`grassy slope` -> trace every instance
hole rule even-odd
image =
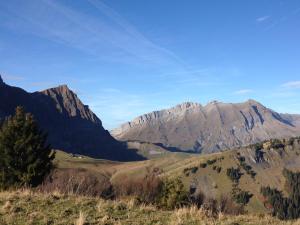
[[[295,225],[300,224],[300,221],[283,222],[268,216],[225,216],[220,215],[219,218],[212,218],[207,216],[205,212],[194,208],[188,209],[181,209],[174,211],[162,211],[150,206],[142,206],[136,205],[134,201],[117,201],[119,202],[106,201],[95,198],[88,198],[72,196],[48,195],[34,194],[28,191],[20,192],[4,192],[0,193],[0,224],[28,225],[32,224],[39,225],[49,224],[62,225],[68,225],[73,224],[80,225],[87,224],[92,225],[97,224],[108,225],[112,224],[119,225],[148,225],[152,224],[169,225],[231,225],[235,224],[244,225]]]
[[[167,154],[160,158],[139,162],[122,163],[103,160],[97,160],[89,158],[85,158],[79,159],[62,152],[58,152],[56,161],[59,168],[84,168],[106,176],[110,177],[112,182],[123,179],[126,177],[133,178],[144,175],[149,168],[159,168],[163,170],[162,176],[169,177],[175,177],[180,176],[188,188],[191,182],[198,182],[201,190],[208,196],[217,197],[224,195],[231,195],[232,185],[231,180],[227,177],[226,172],[228,168],[233,167],[237,168],[239,164],[237,153],[246,158],[246,163],[251,166],[258,175],[253,179],[242,170],[244,174],[241,179],[239,186],[242,190],[251,192],[254,195],[247,207],[247,210],[252,213],[266,213],[265,209],[261,200],[260,189],[263,186],[270,186],[283,189],[285,181],[281,171],[286,167],[296,170],[300,169],[300,150],[299,145],[281,150],[264,150],[264,156],[265,162],[256,164],[253,160],[255,153],[254,149],[245,148],[208,155],[198,156],[200,155],[178,154]],[[209,159],[217,159],[222,157],[224,159],[217,162],[204,168],[199,167],[200,163],[205,163]],[[191,173],[187,177],[183,172],[185,168],[190,168],[195,166],[199,168],[195,174]],[[222,168],[221,174],[214,171],[212,166],[217,166]]]
[[[28,191],[18,192],[0,192],[0,224],[74,224],[80,218],[87,223],[77,223],[78,225],[87,224],[122,224],[127,225],[159,224],[182,225],[187,224],[192,225],[201,224],[226,224],[230,225],[237,224],[241,225],[251,224],[255,225],[274,224],[300,224],[300,221],[282,222],[267,216],[258,216],[266,213],[260,199],[260,186],[270,185],[282,189],[284,184],[284,179],[281,173],[284,167],[295,170],[300,168],[300,150],[299,145],[281,150],[264,150],[264,162],[256,164],[253,160],[254,149],[246,148],[209,155],[200,156],[184,154],[168,154],[161,158],[140,162],[121,163],[104,160],[98,160],[86,157],[73,157],[68,154],[58,151],[55,161],[59,169],[70,168],[84,168],[97,174],[109,176],[113,182],[122,179],[126,176],[131,177],[143,176],[149,168],[159,168],[163,170],[162,177],[175,177],[180,176],[188,188],[191,182],[199,181],[200,187],[207,195],[218,196],[231,193],[232,183],[226,174],[227,167],[238,167],[237,153],[246,158],[246,163],[250,165],[257,174],[255,180],[248,175],[243,175],[240,181],[239,188],[255,194],[247,208],[251,214],[237,217],[225,216],[215,219],[206,216],[204,212],[194,209],[182,209],[175,211],[162,211],[153,207],[136,205],[133,200],[120,202],[105,201],[97,198],[87,198],[75,196],[61,196],[57,194],[48,195],[34,194]],[[200,168],[200,163],[205,163],[209,159],[219,159],[224,158],[205,168]],[[197,167],[198,171],[194,173],[190,172],[187,177],[183,169]],[[217,173],[212,166],[222,167],[221,173]]]

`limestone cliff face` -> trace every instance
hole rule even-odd
[[[250,144],[272,138],[280,138],[300,135],[300,116],[296,115],[280,114],[272,110],[253,100],[248,100],[247,102],[236,104],[231,104],[214,101],[204,106],[197,103],[184,103],[170,109],[154,112],[144,115],[133,120],[112,131],[112,135],[119,140],[144,141],[155,143],[159,143],[166,147],[170,147],[182,150],[209,153]]]
[[[17,106],[23,106],[27,112],[31,112],[37,120],[42,128],[48,133],[48,140],[52,147],[72,153],[82,154],[94,157],[122,161],[128,161],[142,159],[136,152],[127,149],[125,144],[119,142],[112,137],[103,127],[100,119],[90,110],[88,106],[84,105],[74,92],[64,85],[39,92],[29,93],[22,89],[6,85],[0,76],[0,120],[8,116],[13,114]]]

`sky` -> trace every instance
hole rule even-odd
[[[215,0],[154,0],[148,1],[142,0],[10,0],[0,2],[0,73],[7,84],[20,87],[31,92],[65,84],[75,91],[82,101],[90,107],[102,121],[105,129],[111,129],[142,114],[157,110],[168,108],[187,101],[197,102],[204,105],[213,100],[224,102],[242,102],[252,98],[281,113],[300,113],[300,0],[229,0],[225,1]]]

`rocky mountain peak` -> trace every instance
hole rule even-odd
[[[60,85],[60,86],[53,88],[47,89],[41,92],[43,94],[50,97],[55,101],[57,109],[62,113],[72,117],[80,117],[87,120],[92,121],[97,124],[101,124],[101,122],[94,113],[90,110],[88,106],[83,104],[76,94],[66,85]]]
[[[64,94],[69,93],[76,94],[65,84],[61,85],[59,85],[59,86],[47,89],[43,91],[41,91],[42,93],[47,92],[54,92]]]
[[[192,111],[201,107],[202,107],[202,105],[198,103],[192,102],[185,102],[183,103],[175,106],[175,107],[165,110],[163,110],[169,114],[172,113],[178,114],[179,112],[179,114],[184,113],[188,111],[189,111],[193,110]]]
[[[246,103],[250,104],[251,105],[255,105],[264,106],[259,102],[257,101],[252,99],[248,99]]]
[[[56,89],[59,90],[63,92],[65,92],[69,91],[67,92],[71,91],[69,87],[65,84],[61,85],[60,85],[57,87],[52,89]]]
[[[222,103],[216,100],[212,100],[214,101],[210,101],[207,105],[215,105],[219,103]]]
[[[185,109],[192,108],[202,106],[198,103],[192,102],[185,102],[176,106],[183,109]]]

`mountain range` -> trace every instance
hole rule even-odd
[[[47,132],[49,143],[53,148],[63,150],[70,153],[81,154],[98,158],[102,158],[111,160],[124,161],[140,160],[144,159],[134,151],[127,148],[126,144],[120,142],[114,139],[107,130],[103,128],[101,120],[85,105],[81,102],[77,95],[65,85],[64,85],[38,92],[29,93],[20,88],[10,86],[4,83],[0,76],[0,119],[4,119],[9,116],[14,114],[16,106],[23,106],[26,111],[32,113],[43,130]]]
[[[98,158],[121,161],[142,160],[152,155],[156,157],[166,152],[212,153],[243,146],[274,138],[283,138],[300,136],[300,115],[286,114],[277,113],[254,100],[249,100],[243,103],[225,103],[214,101],[204,106],[198,103],[188,102],[181,104],[169,109],[158,111],[143,115],[109,132],[103,128],[101,120],[90,110],[88,106],[83,104],[76,94],[65,85],[37,92],[30,93],[20,88],[7,85],[0,76],[0,119],[2,120],[13,114],[17,106],[23,106],[27,112],[32,113],[40,124],[41,128],[48,133],[48,140],[53,148],[63,150],[70,153],[80,154]]]
[[[143,115],[111,131],[111,134],[117,139],[123,141],[135,141],[152,143],[174,151],[185,151],[197,153],[211,153],[243,146],[274,138],[281,138],[292,137],[300,135],[300,115],[284,114],[277,113],[254,100],[249,100],[243,103],[232,104],[213,101],[204,106],[197,103],[189,102],[181,104],[169,109],[158,111]]]

